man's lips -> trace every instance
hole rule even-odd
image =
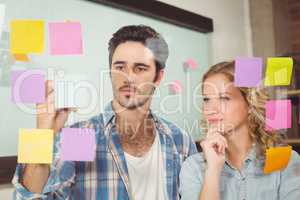
[[[136,88],[130,87],[122,87],[118,90],[121,92],[128,93],[135,93],[136,92]]]

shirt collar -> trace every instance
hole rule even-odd
[[[251,162],[256,160],[257,158],[257,145],[254,143],[253,142],[251,149],[250,149],[244,162],[246,163],[247,162]],[[230,167],[235,169],[230,163],[229,159],[228,161],[227,153],[225,156],[225,161]]]

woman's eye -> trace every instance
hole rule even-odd
[[[222,100],[226,100],[226,101],[230,100],[230,98],[225,96],[219,98]]]
[[[204,102],[208,102],[209,100],[209,98],[205,97],[203,99]]]

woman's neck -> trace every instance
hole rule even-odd
[[[244,126],[241,126],[237,129],[231,135],[227,137],[228,145],[227,154],[229,162],[236,168],[239,170],[241,170],[243,166],[244,162],[252,147],[252,141],[250,136],[249,129],[247,125],[242,125]]]

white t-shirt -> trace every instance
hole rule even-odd
[[[134,200],[167,200],[165,189],[165,173],[163,160],[162,155],[161,146],[158,134],[156,134],[154,142],[151,148],[146,154],[141,157],[135,157],[125,152],[125,156],[127,163],[129,173],[129,177],[132,190],[132,195],[133,193]]]

